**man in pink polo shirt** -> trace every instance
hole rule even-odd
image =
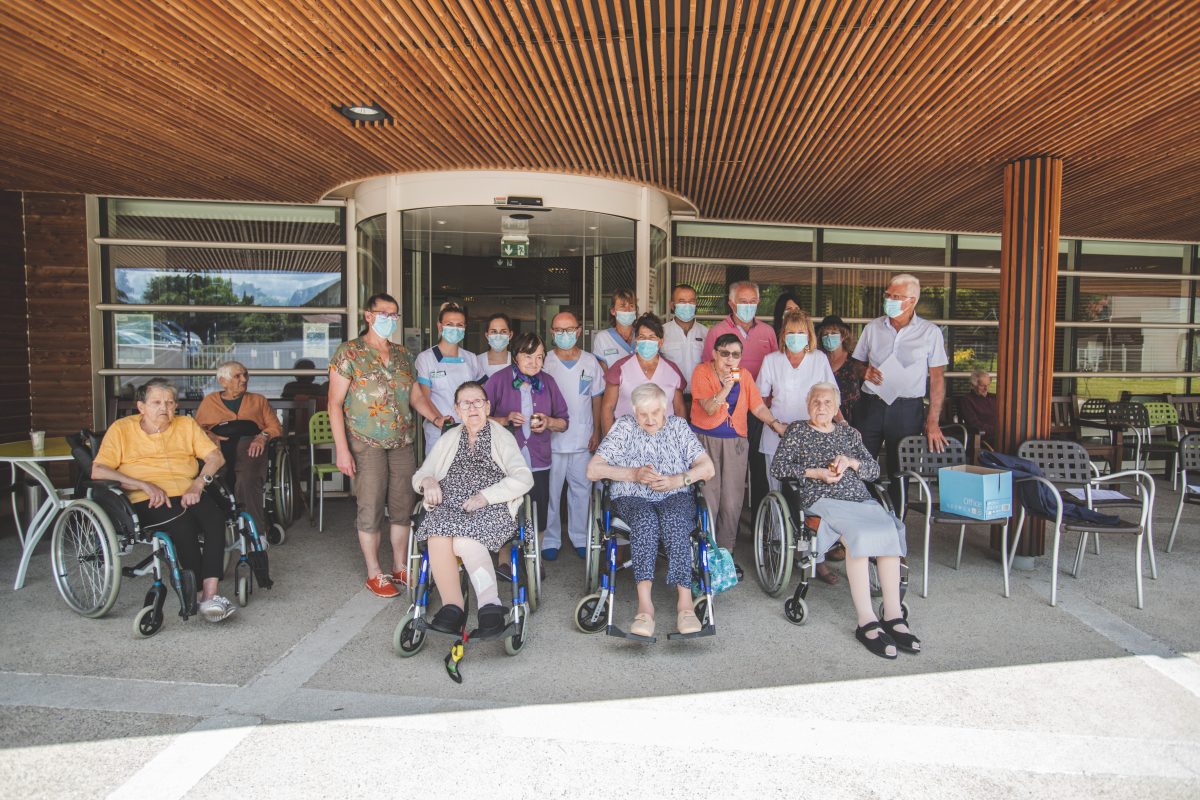
[[[776,333],[770,324],[756,320],[760,294],[757,284],[749,280],[735,282],[729,286],[728,303],[731,315],[711,327],[704,342],[702,363],[711,361],[715,342],[722,334],[734,333],[742,340],[742,358],[739,367],[747,371],[756,379],[764,358],[770,353],[777,351],[779,344]],[[750,478],[752,514],[767,491],[767,474],[765,456],[758,451],[763,428],[762,423],[752,415],[748,417],[748,436],[750,452],[748,470]]]

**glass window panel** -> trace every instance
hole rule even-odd
[[[1182,274],[1186,245],[1147,242],[1095,241],[1083,240],[1077,270],[1113,272],[1125,274],[1149,273],[1164,274]]]
[[[999,269],[1001,265],[1001,238],[996,236],[973,235],[963,234],[957,236],[957,246],[954,263],[955,266]],[[1068,254],[1072,240],[1059,239],[1059,271],[1066,271],[1068,263]]]
[[[367,299],[375,294],[387,292],[386,257],[386,216],[381,214],[363,221],[357,226],[358,282],[358,306],[365,309]]]
[[[1056,319],[1077,322],[1170,323],[1185,323],[1190,321],[1192,298],[1192,283],[1188,281],[1145,280],[1134,277],[1075,277],[1059,277],[1059,295]]]
[[[326,252],[130,246],[106,247],[105,259],[110,282],[108,295],[111,302],[133,304],[299,306],[342,306],[344,252]]]
[[[728,301],[728,286],[738,280],[751,280],[759,285],[760,292],[759,317],[772,318],[775,304],[782,293],[789,292],[797,296],[803,309],[813,313],[817,269],[810,267],[753,267],[675,263],[674,268],[674,282],[691,284],[698,293],[697,314],[708,316],[724,316],[729,314]]]
[[[821,255],[821,261],[878,264],[939,266],[945,264],[947,235],[915,232],[870,231],[835,229],[828,229],[824,231]]]
[[[998,329],[994,326],[982,326],[974,327],[953,325],[942,328],[950,364],[947,371],[954,372],[969,372],[975,369],[985,369],[993,373],[997,370],[998,352]]]
[[[812,241],[814,237],[811,229],[797,227],[697,222],[680,222],[675,224],[675,237],[673,249],[675,257],[744,259],[771,261],[813,261]]]
[[[109,238],[173,241],[197,241],[339,245],[344,243],[343,206],[275,205],[110,198],[103,201],[102,235]]]
[[[883,297],[894,273],[886,270],[870,269],[841,269],[823,268],[822,291],[819,303],[819,315],[834,313],[846,319],[855,318],[871,319],[883,315]],[[951,272],[926,272],[922,271],[917,276],[921,283],[921,294],[917,307],[917,314],[928,319],[946,319],[949,315],[948,303]],[[982,278],[979,285],[986,286],[986,282]],[[979,303],[987,302],[977,298]]]
[[[1000,300],[1000,274],[958,273],[953,276],[954,290],[950,296],[951,306],[947,319],[964,320],[983,320],[998,321]]]
[[[666,231],[651,225],[650,232],[650,263],[651,309],[660,315],[665,315],[670,307],[671,287],[668,283],[668,237]]]
[[[1136,399],[1165,394],[1182,394],[1187,392],[1187,379],[1182,377],[1176,378],[1121,378],[1098,376],[1075,379],[1075,393],[1085,398],[1102,398],[1114,401],[1121,400],[1123,392],[1127,392]]]
[[[331,313],[297,314],[260,313],[249,310],[245,313],[105,312],[111,351],[108,364],[115,368],[145,368],[148,375],[157,369],[181,369],[212,370],[225,361],[238,360],[251,369],[287,369],[303,358],[310,359],[318,370],[327,367],[330,356],[346,335],[344,315]],[[251,378],[254,383],[268,378]]]
[[[1070,371],[1087,372],[1182,372],[1187,371],[1187,329],[1115,328],[1076,328],[1071,331],[1075,364]],[[1059,327],[1058,340],[1063,341],[1065,328]],[[1056,358],[1056,369],[1061,369],[1059,363]]]

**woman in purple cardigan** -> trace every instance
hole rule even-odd
[[[540,337],[532,333],[522,333],[514,337],[510,345],[512,364],[492,375],[484,386],[491,405],[492,419],[512,432],[527,464],[533,473],[534,485],[529,495],[536,505],[538,531],[545,530],[549,503],[549,483],[551,460],[551,433],[565,431],[569,423],[568,407],[562,393],[552,377],[542,370],[546,349]]]

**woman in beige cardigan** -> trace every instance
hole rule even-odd
[[[482,384],[474,380],[459,385],[453,401],[463,424],[442,435],[413,479],[413,488],[422,494],[427,512],[416,533],[417,541],[427,541],[430,572],[444,604],[429,624],[434,630],[454,634],[460,630],[464,621],[464,602],[458,578],[457,558],[461,560],[477,597],[479,637],[499,634],[505,628],[505,611],[499,600],[493,556],[516,532],[516,515],[523,496],[533,487],[533,478],[512,434],[488,418],[492,409]]]

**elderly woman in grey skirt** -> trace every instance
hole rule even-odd
[[[772,475],[778,479],[799,479],[800,504],[806,513],[821,517],[816,546],[821,553],[840,540],[846,547],[846,568],[858,624],[855,637],[872,653],[892,660],[897,657],[897,647],[912,653],[920,652],[920,640],[911,633],[903,617],[900,596],[900,558],[906,554],[905,525],[874,500],[863,482],[877,480],[881,467],[864,446],[860,434],[854,428],[832,422],[840,407],[840,394],[835,383],[823,382],[812,385],[807,398],[808,420],[791,423],[772,462]],[[875,558],[883,595],[885,620],[878,620],[872,607],[869,580],[869,560]]]

